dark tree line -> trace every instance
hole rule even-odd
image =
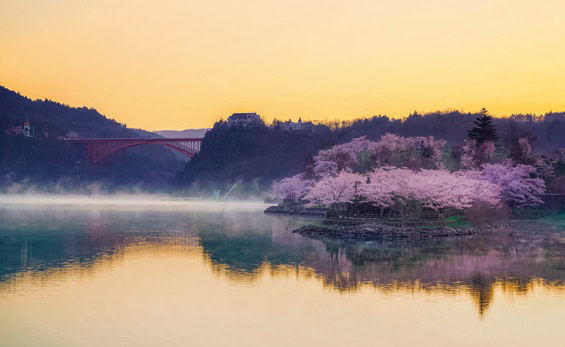
[[[224,122],[220,121],[206,134],[202,146],[202,151],[177,174],[175,181],[176,188],[186,189],[191,193],[207,194],[214,189],[226,189],[236,182],[240,183],[239,193],[258,193],[269,188],[273,181],[299,173],[311,162],[312,157],[321,149],[328,148],[336,144],[347,142],[356,137],[365,136],[372,140],[376,140],[386,133],[393,133],[403,136],[433,136],[447,141],[455,151],[462,146],[464,140],[471,138],[480,143],[487,141],[496,141],[499,150],[508,155],[515,151],[519,138],[529,137],[536,152],[551,156],[560,148],[565,148],[565,113],[549,113],[542,117],[529,115],[516,115],[506,118],[495,118],[490,116],[484,108],[478,113],[462,113],[457,111],[439,112],[424,114],[414,113],[402,120],[379,116],[351,121],[325,123],[323,128],[313,133],[290,132],[267,126],[249,128],[239,127],[230,127]]]

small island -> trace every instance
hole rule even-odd
[[[560,160],[532,154],[531,139],[524,137],[515,137],[513,150],[505,153],[496,147],[498,137],[490,115],[484,109],[461,146],[450,146],[443,140],[432,137],[404,137],[393,134],[385,134],[376,141],[371,141],[365,136],[318,152],[297,175],[273,183],[272,198],[282,201],[279,205],[268,208],[265,213],[320,217],[324,218],[293,231],[311,237],[323,237],[353,240],[373,240],[414,239],[467,236],[504,226],[509,218],[523,218],[538,214],[553,213],[565,208],[565,195],[546,189],[558,186],[555,172],[562,171]]]

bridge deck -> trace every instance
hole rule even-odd
[[[129,141],[134,142],[142,141],[147,142],[172,142],[170,141],[179,142],[201,142],[203,138],[83,138],[79,139],[71,139],[65,140],[71,142],[125,142]]]
[[[153,144],[162,145],[177,151],[189,157],[192,157],[200,151],[200,145],[202,141],[202,138],[153,138],[149,139],[145,138],[86,138],[82,139],[70,139],[65,141],[73,143],[83,143],[87,144],[87,158],[91,163],[95,163],[113,153],[133,147],[142,145]]]

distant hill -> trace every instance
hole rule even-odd
[[[40,189],[80,189],[95,183],[109,190],[133,187],[149,190],[164,189],[181,164],[168,149],[157,146],[143,146],[130,149],[107,158],[101,165],[93,166],[87,162],[84,147],[57,140],[72,131],[84,138],[96,137],[103,138],[151,138],[159,136],[150,132],[138,129],[132,129],[99,113],[95,109],[83,107],[73,107],[49,100],[33,100],[0,86],[0,189],[18,184],[32,185]],[[20,135],[16,136],[7,134],[6,129],[21,125],[25,121],[29,121],[33,127],[34,137],[30,138]]]
[[[210,129],[208,128],[203,128],[201,129],[187,129],[178,131],[174,130],[166,130],[154,131],[154,133],[166,138],[203,138]]]

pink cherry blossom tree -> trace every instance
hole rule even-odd
[[[319,180],[331,176],[335,176],[344,170],[364,172],[375,167],[390,165],[401,167],[406,166],[421,167],[422,163],[428,161],[432,163],[428,166],[440,169],[444,168],[443,155],[443,150],[446,144],[445,140],[438,140],[432,137],[403,137],[392,134],[384,134],[379,141],[374,142],[367,140],[366,136],[356,138],[347,143],[334,146],[326,150],[321,150],[314,158],[314,173]]]
[[[461,167],[467,169],[468,169],[472,168],[476,166],[475,160],[476,152],[476,141],[474,140],[465,140],[462,148],[461,159]]]
[[[483,164],[487,163],[491,160],[496,148],[495,143],[491,141],[487,141],[479,145],[477,143],[475,140],[465,140],[464,145],[462,148],[461,161],[461,168],[467,169],[479,167]]]
[[[314,174],[317,179],[323,179],[328,177],[332,177],[338,174],[338,165],[335,161],[329,160],[323,160],[315,157]]]
[[[315,183],[311,190],[306,194],[305,199],[310,201],[310,205],[319,205],[328,206],[337,205],[342,206],[345,204],[353,202],[356,196],[361,190],[361,185],[367,180],[362,175],[346,171],[342,171],[336,176],[328,176]]]
[[[413,189],[417,198],[421,199],[425,207],[435,210],[447,208],[454,208],[460,210],[471,207],[476,204],[484,204],[492,206],[499,205],[501,198],[501,188],[495,184],[487,181],[464,176],[444,170],[422,170],[413,174],[412,183],[414,187]]]
[[[482,156],[484,161],[487,162],[491,159],[493,154],[494,154],[496,147],[495,143],[492,141],[486,141],[479,146],[479,152]]]
[[[470,177],[485,180],[498,185],[502,190],[502,198],[512,206],[522,208],[534,207],[543,204],[543,201],[538,197],[545,192],[545,184],[543,180],[538,178],[532,178],[531,175],[536,171],[535,167],[521,164],[513,166],[511,162],[508,160],[502,163],[483,165],[482,170],[473,170],[462,173]]]
[[[305,179],[303,174],[299,174],[292,177],[282,179],[278,182],[273,183],[272,190],[275,198],[282,199],[288,201],[297,202],[303,199],[306,194],[310,191],[313,185],[313,182]]]
[[[538,175],[552,176],[550,161],[537,161],[536,167],[527,165],[515,165],[508,161],[496,164],[486,164],[495,152],[495,144],[487,141],[479,146],[472,139],[465,142],[460,164],[467,170],[451,172],[444,169],[443,156],[445,141],[427,137],[403,137],[392,134],[384,134],[379,141],[370,141],[365,137],[359,137],[347,143],[322,150],[314,157],[311,172],[308,176],[301,174],[281,180],[273,185],[274,196],[290,201],[306,201],[311,205],[320,205],[342,208],[361,205],[382,212],[388,210],[405,217],[423,210],[443,211],[447,209],[463,210],[477,205],[497,207],[503,199],[511,206],[523,208],[536,206],[542,203],[539,197],[545,190],[544,180],[534,177],[536,170]],[[433,169],[423,169],[430,166],[413,165],[425,161],[434,163]]]
[[[367,149],[371,143],[366,136],[362,136],[347,143],[334,146],[326,150],[320,150],[317,156],[314,157],[315,163],[314,172],[319,178],[323,178],[336,175],[343,170],[352,170],[356,163],[357,162],[358,154]]]
[[[368,179],[365,184],[360,187],[360,192],[361,196],[365,197],[367,202],[383,211],[384,209],[393,206],[395,193],[399,191],[402,185],[406,183],[406,176],[410,170],[406,169],[399,169],[392,167],[382,167],[374,170],[374,171],[367,174]]]
[[[382,213],[387,209],[400,216],[403,221],[409,216],[418,214],[423,209],[441,211],[448,208],[462,210],[478,204],[497,206],[501,200],[501,187],[486,180],[443,170],[419,170],[415,171],[403,168],[386,167],[377,169],[365,175],[344,171],[335,176],[330,176],[318,181],[304,198],[309,201],[311,205],[320,205],[343,208],[347,206],[361,201],[374,207]]]
[[[433,160],[437,169],[444,169],[445,167],[443,156],[443,150],[446,145],[446,141],[440,139],[436,139],[432,136],[422,138],[422,145],[424,150],[429,149],[431,152],[431,157]]]
[[[500,203],[501,191],[500,187],[492,183],[486,181],[468,177],[443,170],[422,170],[416,171],[400,168],[382,168],[376,170],[368,175],[370,182],[362,186],[360,194],[365,197],[367,201],[380,209],[388,208],[393,210],[403,218],[411,214],[416,214],[421,208],[439,211],[448,208],[462,210],[480,203],[495,206]]]
[[[379,141],[372,143],[369,147],[372,152],[376,162],[376,166],[391,165],[401,167],[406,166],[424,157],[430,157],[435,167],[439,169],[444,167],[442,152],[446,144],[445,140],[438,140],[433,137],[403,137],[393,134],[387,133],[381,137]]]

